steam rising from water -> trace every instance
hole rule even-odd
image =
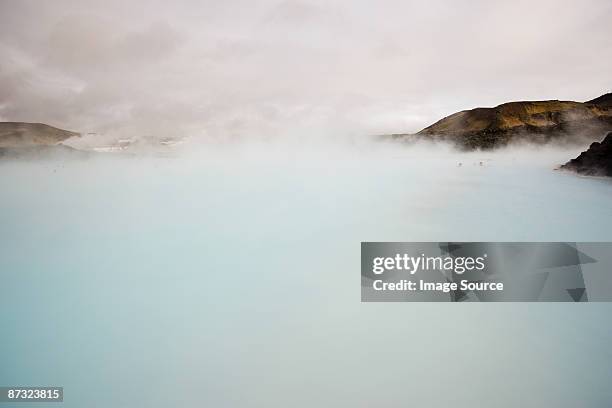
[[[342,140],[337,136],[416,131],[457,110],[525,99],[592,99],[608,89],[610,57],[610,1],[434,2],[391,1],[377,8],[371,2],[285,1],[196,1],[150,2],[57,0],[52,2],[1,0],[0,9],[0,120],[39,122],[94,135],[81,141],[84,147],[125,137],[173,138],[178,135],[210,140],[260,139],[239,145],[204,143],[175,154],[98,155],[86,160],[0,161],[0,384],[65,386],[65,407],[166,407],[173,406],[246,407],[497,406],[546,406],[609,406],[612,359],[609,305],[455,305],[359,304],[359,245],[360,241],[559,240],[612,240],[611,181],[581,178],[551,169],[577,155],[578,150],[514,148],[492,153],[458,153],[441,146],[416,145],[409,148]],[[278,135],[282,141],[260,142]]]
[[[612,231],[611,186],[609,180],[587,179],[550,169],[577,153],[551,149],[509,149],[493,153],[462,153],[422,146],[409,147],[360,144],[323,148],[310,145],[264,144],[203,146],[201,151],[166,157],[124,157],[102,154],[91,160],[61,160],[0,163],[0,274],[0,322],[3,333],[1,384],[56,384],[65,386],[66,407],[151,406],[392,406],[409,404],[433,406],[522,405],[527,394],[534,406],[597,406],[608,400],[612,357],[608,305],[509,304],[505,305],[363,304],[359,302],[359,241],[546,240],[610,240]]]

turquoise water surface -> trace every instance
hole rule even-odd
[[[612,183],[608,180],[581,177],[551,170],[577,152],[551,150],[461,154],[424,148],[402,149],[353,147],[326,149],[258,145],[241,148],[210,148],[195,153],[145,157],[104,155],[87,160],[4,161],[0,165],[0,385],[63,385],[66,402],[49,406],[82,407],[157,407],[180,406],[227,407],[345,407],[398,406],[607,407],[612,400],[611,304],[369,304],[360,302],[360,241],[612,241]]]

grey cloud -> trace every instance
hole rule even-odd
[[[414,131],[453,111],[478,106],[490,106],[514,99],[588,99],[610,90],[610,77],[607,68],[612,58],[612,30],[607,22],[612,14],[612,4],[604,0],[577,1],[478,1],[467,4],[444,0],[424,2],[388,1],[375,4],[369,1],[228,1],[128,2],[115,0],[63,1],[48,2],[5,0],[0,3],[0,50],[4,56],[0,63],[0,119],[40,121],[73,129],[113,133],[158,134],[185,132],[204,137],[267,135],[323,135]]]
[[[138,31],[125,27],[118,26],[114,21],[90,15],[70,15],[57,22],[50,34],[44,50],[45,57],[43,64],[53,66],[73,74],[88,76],[93,73],[115,69],[127,69],[126,65],[135,66],[154,63],[164,58],[170,58],[180,44],[180,34],[165,22],[154,22]]]
[[[325,14],[316,6],[308,3],[297,1],[287,1],[282,2],[272,9],[264,20],[267,23],[287,25],[302,24],[312,23],[316,21],[318,17]]]

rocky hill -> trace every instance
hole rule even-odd
[[[0,148],[18,148],[36,146],[48,146],[55,145],[63,141],[72,137],[80,137],[79,133],[56,128],[42,123],[8,122],[0,122]]]
[[[612,176],[612,132],[609,132],[602,142],[595,142],[591,144],[588,150],[583,152],[576,158],[561,166],[562,169],[571,170],[583,175],[600,176]]]
[[[583,143],[587,141],[597,140],[607,131],[612,130],[612,94],[607,94],[587,102],[562,101],[556,100],[510,102],[491,108],[478,108],[459,112],[446,117],[422,130],[415,135],[394,135],[394,138],[409,138],[450,141],[465,149],[488,149],[502,146],[515,141],[526,141],[536,143],[544,143],[554,140],[570,143]]]
[[[612,93],[608,93],[592,100],[585,102],[586,104],[590,104],[597,105],[601,107],[612,107]]]

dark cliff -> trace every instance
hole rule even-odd
[[[590,145],[589,149],[583,152],[576,158],[561,166],[562,169],[571,170],[583,175],[598,176],[612,176],[612,132],[609,132],[602,142],[595,142]]]

